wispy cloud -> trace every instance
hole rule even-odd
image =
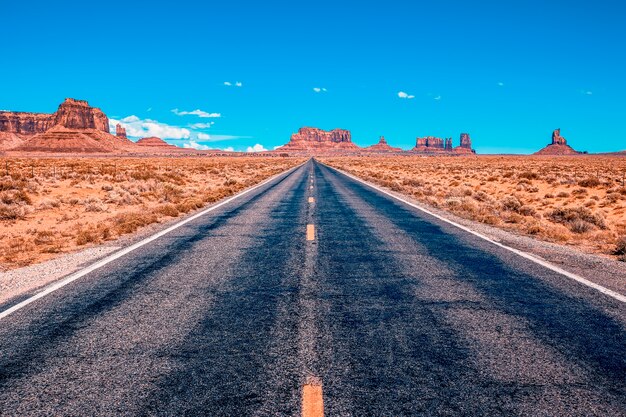
[[[503,82],[498,82],[497,85],[501,87],[505,85],[504,84]]]
[[[202,150],[206,150],[213,149],[207,145],[201,144],[193,140],[189,140],[189,141],[183,144],[182,145],[183,148],[190,149]]]
[[[397,94],[398,97],[402,99],[411,99],[415,98],[415,96],[407,93],[403,91],[399,91]]]
[[[190,138],[192,133],[189,129],[158,122],[159,121],[148,119],[141,119],[134,115],[132,115],[119,120],[113,119],[109,119],[110,131],[115,131],[115,127],[119,122],[126,130],[128,136],[134,138],[149,137],[154,136],[165,139],[186,139]]]
[[[247,147],[246,152],[263,152],[268,150],[266,149],[265,149],[263,145],[257,143],[253,146],[251,146]]]
[[[190,124],[189,127],[193,129],[207,129],[211,127],[216,122],[210,121],[212,122],[204,123],[198,123]]]
[[[327,92],[327,89],[323,87],[314,87],[313,90],[314,92],[319,93],[323,92]]]
[[[237,87],[241,87],[243,86],[242,82],[239,82],[239,81],[235,83],[236,88]]]
[[[433,98],[433,99],[437,101],[441,100],[442,96],[441,98],[441,95],[438,95]]]
[[[177,108],[171,110],[173,113],[179,116],[193,115],[197,116],[201,118],[219,118],[221,117],[221,113],[211,113],[198,109],[191,111],[181,111]]]
[[[591,91],[585,91],[584,94],[587,95],[593,95],[593,92]]]
[[[199,132],[201,133],[197,133],[197,138],[200,140],[209,140],[211,136],[205,133]]]
[[[243,86],[243,83],[239,81],[237,81],[234,83],[233,83],[229,81],[226,81],[222,84],[225,86],[232,87],[230,86],[241,87]]]
[[[223,84],[226,86],[232,86],[232,83],[227,81],[226,80]]]

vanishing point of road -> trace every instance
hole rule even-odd
[[[115,416],[130,415],[283,416],[395,416],[414,415],[443,416],[624,416],[626,412],[626,304],[394,199],[316,161],[312,160],[122,256],[0,319],[0,416]]]

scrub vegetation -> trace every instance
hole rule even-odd
[[[36,158],[4,159],[0,161],[0,271],[39,262],[87,246],[113,240],[123,235],[132,233],[148,225],[177,217],[229,196],[300,163],[304,159],[246,157],[230,158],[186,157],[182,158]]]
[[[320,160],[364,179],[409,196],[425,204],[447,210],[459,216],[544,240],[576,246],[587,252],[603,254],[626,261],[626,157],[588,156],[560,157],[511,156],[474,156],[470,157],[371,157],[325,158]]]

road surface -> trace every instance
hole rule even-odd
[[[311,159],[308,163],[100,268],[0,320],[0,415],[28,416],[33,415],[156,415],[261,416],[302,415],[304,383],[320,388],[325,416],[479,415],[534,416],[624,416],[626,412],[626,311],[625,304],[408,206]]]

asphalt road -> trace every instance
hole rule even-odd
[[[477,415],[534,416],[626,416],[626,307],[620,302],[379,193],[323,165],[311,162],[212,212],[193,221],[0,320],[0,415],[98,416],[141,415],[275,416],[301,414],[302,384],[312,376],[322,381],[326,416]],[[307,224],[314,224],[313,240],[306,240]]]

